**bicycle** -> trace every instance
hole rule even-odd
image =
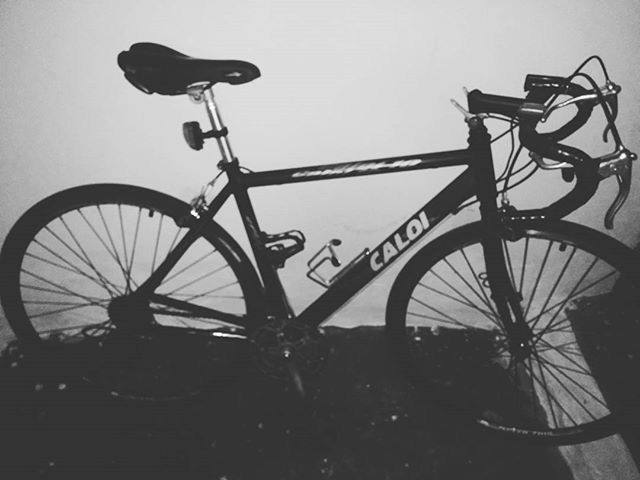
[[[147,370],[135,377],[133,365],[154,354],[151,344],[158,338],[203,342],[213,353],[234,361],[244,359],[248,346],[259,369],[275,377],[290,379],[303,394],[303,377],[320,369],[329,351],[319,325],[449,216],[477,200],[481,220],[456,228],[423,246],[403,267],[392,286],[386,309],[386,329],[392,350],[415,387],[478,424],[501,433],[565,444],[605,436],[617,430],[619,417],[637,393],[620,381],[607,382],[608,367],[624,374],[638,368],[637,273],[640,261],[626,245],[591,228],[560,220],[592,198],[601,180],[615,174],[621,189],[604,219],[608,228],[627,197],[634,154],[624,147],[615,124],[619,87],[610,80],[600,57],[590,57],[568,78],[529,74],[525,81],[526,99],[486,94],[476,89],[467,93],[468,110],[455,103],[464,115],[469,132],[467,149],[259,172],[244,169],[235,158],[211,88],[217,83],[244,84],[260,76],[259,68],[249,62],[195,59],[158,44],[140,43],[119,54],[118,62],[129,82],[147,94],[184,95],[205,107],[213,129],[203,133],[197,121],[183,124],[184,139],[192,149],[202,150],[205,140],[214,138],[222,155],[218,174],[190,204],[153,190],[128,185],[102,184],[80,186],[54,194],[29,209],[9,232],[0,254],[0,298],[8,320],[20,343],[37,350],[51,336],[94,342],[120,370],[101,379],[113,394],[127,398],[155,398],[166,394]],[[341,270],[334,239],[309,259],[307,276],[327,290],[298,315],[293,311],[277,272],[287,260],[304,249],[305,235],[297,229],[272,235],[262,232],[247,191],[254,187],[385,174],[462,165],[466,170],[373,248],[366,248]],[[539,169],[559,169],[574,188],[544,209],[517,210],[504,196],[514,175],[526,171],[525,180]],[[607,119],[604,140],[610,134],[616,143],[613,153],[593,159],[577,148],[558,143],[582,127],[598,105]],[[510,154],[505,172],[496,179],[486,119],[507,120],[510,134],[518,127],[521,146]],[[256,264],[214,219],[229,197],[235,198]],[[535,130],[554,110],[575,105],[577,114],[557,130],[542,134]],[[594,58],[599,61],[607,83],[600,87],[581,69]],[[525,146],[532,160],[515,170],[517,157]],[[222,174],[228,182],[209,200],[211,189]],[[585,303],[601,314],[588,316],[578,307]],[[194,379],[187,376],[181,386],[187,388]]]

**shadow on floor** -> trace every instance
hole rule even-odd
[[[463,426],[433,406],[424,406],[389,357],[381,328],[340,329],[327,329],[331,352],[325,369],[308,383],[309,402],[302,402],[284,385],[259,373],[248,373],[239,379],[222,381],[186,402],[137,403],[111,398],[81,380],[79,367],[53,345],[50,354],[36,358],[24,354],[16,344],[6,349],[0,361],[0,440],[3,446],[0,467],[1,478],[201,478],[225,480],[404,479],[571,479],[572,475],[555,448],[532,445],[520,441],[506,440]],[[172,352],[186,357],[194,352]]]

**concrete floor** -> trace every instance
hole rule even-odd
[[[379,328],[333,329],[329,329],[331,354],[324,370],[308,382],[309,399],[304,403],[280,383],[256,372],[236,381],[222,381],[189,401],[147,404],[116,401],[79,380],[79,366],[62,361],[71,357],[56,354],[38,359],[23,355],[19,348],[6,349],[0,363],[0,414],[2,443],[9,446],[0,465],[4,478],[24,478],[24,474],[47,478],[125,478],[151,472],[157,478],[278,479],[448,479],[477,478],[495,479],[532,478],[576,479],[607,478],[625,479],[638,478],[634,462],[618,436],[561,450],[500,438],[466,426],[432,405],[426,406],[405,380],[387,354],[386,343]],[[185,353],[167,351],[168,357]]]

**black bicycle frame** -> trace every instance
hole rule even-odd
[[[314,325],[322,323],[450,214],[455,213],[461,204],[476,195],[480,201],[482,220],[488,232],[497,232],[498,222],[497,195],[489,135],[480,119],[469,122],[469,145],[467,149],[370,160],[259,172],[242,171],[237,161],[221,165],[228,177],[228,183],[210,203],[205,214],[191,229],[138,291],[150,293],[155,289],[199,234],[198,226],[212,219],[230,196],[235,198],[255,259],[264,287],[267,316],[291,318],[295,315],[289,304],[272,257],[269,252],[248,194],[248,188],[296,183],[447,167],[464,166],[468,168],[374,248],[366,251],[342,272],[323,294],[298,315],[298,320]],[[498,242],[493,242],[494,247],[485,248],[486,260],[498,265],[504,262]],[[496,239],[497,233],[488,233]],[[496,275],[488,272],[490,278]]]

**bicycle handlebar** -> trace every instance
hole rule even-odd
[[[525,100],[537,103],[545,103],[554,96],[564,94],[572,97],[572,101],[589,94],[587,89],[582,86],[572,82],[567,82],[563,77],[557,77],[529,74],[525,79],[524,90],[529,92]],[[593,111],[595,103],[583,102],[575,102],[578,110],[574,117],[561,127],[554,131],[544,134],[550,139],[557,142],[570,136],[587,123]],[[553,109],[547,108],[541,119],[544,122]]]
[[[574,188],[566,195],[547,207],[526,212],[535,215],[562,217],[582,206],[593,196],[601,179],[616,173],[620,191],[605,216],[605,226],[612,229],[614,217],[628,195],[630,182],[630,162],[637,157],[623,146],[614,124],[617,108],[617,98],[620,88],[608,80],[606,86],[589,90],[580,85],[570,81],[574,76],[567,78],[543,75],[530,74],[525,78],[524,89],[529,94],[523,99],[482,93],[476,89],[467,95],[469,110],[472,114],[500,114],[518,121],[520,129],[519,138],[523,146],[527,148],[541,168],[570,168],[575,175],[576,182]],[[608,121],[603,137],[606,142],[607,131],[611,129],[617,146],[612,154],[594,159],[580,149],[559,143],[582,127],[589,120],[594,108],[598,104],[602,105]],[[535,130],[539,122],[544,122],[552,111],[572,104],[576,105],[578,111],[568,122],[552,132],[540,133]],[[566,95],[572,98],[556,105],[552,105],[559,95]],[[541,156],[560,163],[552,165],[544,164]],[[607,110],[603,103],[607,103],[613,112]]]

